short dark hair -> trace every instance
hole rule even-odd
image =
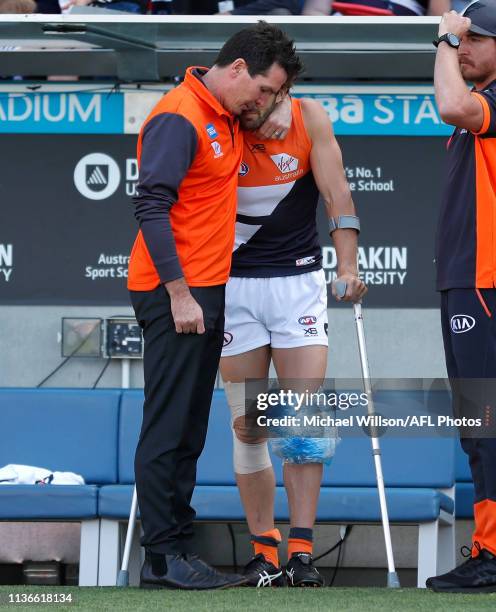
[[[303,70],[303,65],[296,53],[294,42],[279,28],[261,20],[255,25],[243,29],[229,38],[220,51],[214,65],[221,67],[227,66],[239,58],[244,59],[251,77],[266,73],[275,62],[284,69],[288,77],[286,84],[288,87]]]

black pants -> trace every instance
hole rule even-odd
[[[196,464],[205,442],[211,401],[223,340],[225,286],[191,288],[192,295],[202,307],[206,331],[202,334],[177,334],[171,312],[170,297],[162,285],[153,291],[141,292],[131,291],[131,300],[139,323],[144,333],[144,364],[145,396],[142,427],[135,458],[135,470],[138,501],[144,533],[141,544],[152,551],[173,554],[193,551],[193,523],[195,512],[190,504],[196,480]]]
[[[441,293],[441,311],[442,327],[447,369],[453,391],[455,417],[484,416],[485,407],[489,406],[494,420],[495,388],[494,381],[468,380],[462,379],[496,379],[496,289],[451,289]],[[496,439],[488,437],[482,438],[461,436],[461,444],[469,459],[475,491],[474,515],[476,527],[473,540],[479,542],[480,546],[496,554]]]

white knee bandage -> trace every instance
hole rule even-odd
[[[254,444],[250,444],[243,442],[237,438],[235,430],[233,432],[233,459],[234,469],[237,474],[252,474],[263,470],[272,466],[268,448],[267,441]]]
[[[258,472],[270,467],[272,465],[268,449],[267,441],[254,444],[249,444],[239,440],[233,427],[233,460],[235,472],[239,474],[249,474]],[[245,384],[226,382],[224,386],[227,399],[232,414],[231,427],[236,419],[245,415]]]
[[[224,389],[232,417],[232,422],[241,416],[245,416],[245,383],[240,383],[224,382]]]

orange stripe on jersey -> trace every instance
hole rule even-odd
[[[473,91],[471,95],[472,95],[478,99],[482,105],[483,111],[483,122],[481,127],[479,131],[473,133],[477,135],[484,134],[488,129],[490,124],[491,112],[487,100],[481,95]]]
[[[496,187],[493,183],[496,173],[496,140],[487,138],[475,138],[476,171],[476,281],[475,286],[479,288],[492,288],[495,284],[496,259],[495,236]]]

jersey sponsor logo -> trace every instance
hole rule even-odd
[[[314,324],[317,322],[317,318],[314,316],[308,315],[304,315],[306,316],[303,316],[298,319],[298,323],[305,326]]]
[[[74,183],[79,192],[86,198],[94,200],[102,200],[107,198],[114,194],[118,187],[121,179],[121,173],[119,167],[114,159],[107,154],[99,153],[92,153],[83,157],[77,164],[74,171]]]
[[[451,317],[450,321],[452,333],[464,333],[469,331],[474,328],[476,322],[473,316],[463,314],[459,314]]]
[[[209,137],[212,138],[217,138],[218,136],[218,134],[214,125],[215,124],[207,124],[206,126],[206,130]]]
[[[293,179],[296,179],[305,173],[303,169],[299,169],[293,172],[289,172],[281,175],[277,175],[274,180],[277,182],[278,181],[286,181],[286,182]]]
[[[222,156],[223,156],[223,154],[221,146],[219,142],[215,141],[211,143],[214,153],[214,158],[218,158]]]
[[[295,265],[298,266],[302,266],[309,265],[315,263],[315,256],[310,256],[308,257],[300,258],[295,261]]]
[[[282,154],[272,155],[271,158],[277,167],[282,173],[286,174],[298,170],[299,160],[296,158],[286,153],[280,153]]]
[[[317,328],[313,327],[309,328],[304,329],[304,335],[307,336],[314,336],[318,335],[318,331]]]
[[[233,334],[229,332],[224,332],[223,347],[226,347],[232,343],[233,339]]]
[[[242,177],[246,175],[249,171],[249,166],[244,162],[242,162],[240,166],[239,173],[237,174]]]
[[[260,143],[257,143],[250,145],[250,150],[253,154],[260,153],[264,153],[266,150],[266,148],[264,144]]]

